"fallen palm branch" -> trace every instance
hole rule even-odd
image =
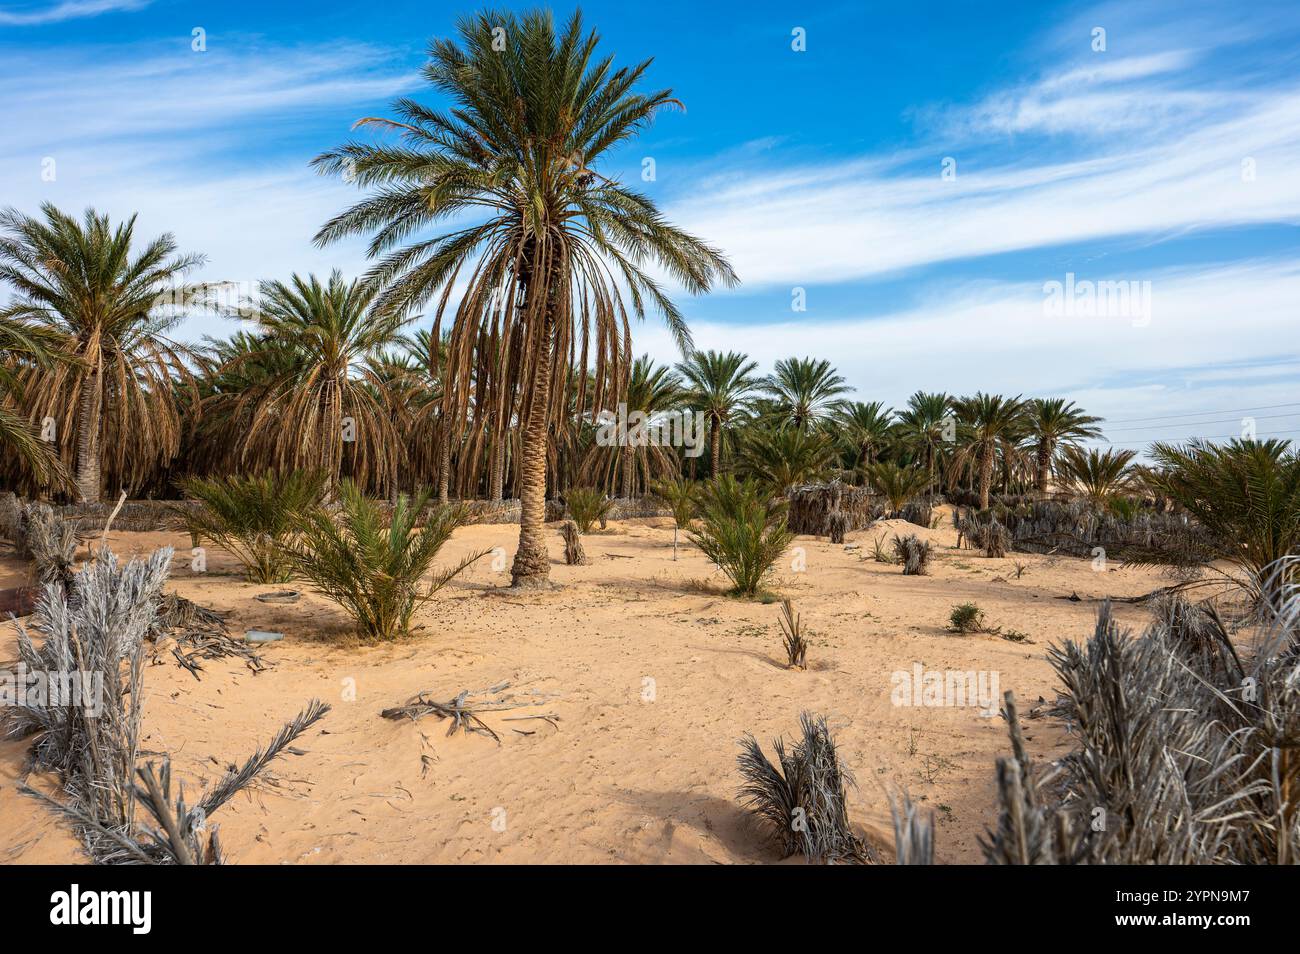
[[[157,619],[149,634],[157,652],[168,647],[176,661],[197,679],[203,668],[202,661],[229,658],[241,659],[254,674],[263,671],[269,666],[260,655],[245,642],[230,635],[224,615],[173,593],[163,595],[159,601]]]
[[[474,733],[489,736],[500,745],[500,736],[480,718],[479,713],[517,709],[538,704],[545,697],[532,693],[533,699],[523,699],[513,694],[503,694],[510,686],[510,682],[503,682],[482,690],[464,690],[448,702],[440,702],[430,697],[431,690],[422,691],[402,705],[385,709],[380,713],[383,718],[397,720],[406,718],[415,721],[428,715],[452,720],[446,736],[451,737],[459,729],[467,734]],[[558,728],[557,721],[559,717],[552,713],[526,716],[506,717],[513,720],[530,719],[541,719]]]

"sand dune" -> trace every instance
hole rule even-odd
[[[1020,554],[993,560],[955,549],[955,530],[899,526],[936,542],[931,575],[913,578],[871,559],[871,540],[894,529],[888,522],[849,537],[856,550],[800,536],[773,587],[793,599],[813,633],[809,672],[783,669],[777,606],[726,597],[721,576],[687,543],[674,563],[668,520],[625,521],[584,539],[591,566],[553,565],[554,590],[527,594],[510,593],[508,567],[483,559],[420,611],[415,637],[380,647],[356,645],[342,612],[312,593],[295,605],[265,605],[252,597],[275,588],[245,585],[227,554],[211,553],[206,574],[189,572],[187,536],[161,533],[114,533],[110,544],[120,553],[140,554],[167,543],[179,552],[168,589],[231,614],[232,629],[279,629],[287,638],[265,650],[272,669],[256,676],[237,661],[210,662],[198,682],[167,656],[146,670],[144,749],[172,754],[176,775],[196,790],[251,753],[314,696],[333,704],[333,711],[298,744],[306,753],[279,761],[250,795],[240,795],[215,818],[232,861],[246,863],[755,863],[779,861],[737,804],[736,740],[747,731],[763,742],[794,731],[802,708],[827,714],[859,786],[850,796],[851,817],[874,839],[889,842],[889,792],[906,790],[937,813],[938,858],[950,862],[979,861],[977,837],[993,820],[993,760],[1007,751],[1004,723],[971,707],[903,707],[891,702],[892,673],[911,669],[991,671],[1025,703],[1056,692],[1044,655],[1049,643],[1090,633],[1097,597],[1136,595],[1164,582],[1156,571],[1124,568],[1094,573],[1088,560]],[[37,863],[85,860],[67,829],[38,804],[15,793],[26,743],[5,742],[0,754],[0,862]],[[504,682],[544,697],[537,707],[485,716],[502,743],[478,735],[446,737],[447,721],[386,721],[378,713],[427,688],[439,699]],[[513,552],[517,529],[507,524],[460,528],[441,556],[442,564],[487,547]],[[992,625],[1026,632],[1032,644],[946,631],[952,605],[977,601]],[[1037,757],[1054,758],[1066,743],[1059,725],[1029,721],[1028,746]],[[20,583],[24,568],[0,558],[0,586]],[[13,658],[13,622],[0,629],[0,658]],[[555,715],[557,723],[503,719],[535,711]],[[1121,605],[1119,618],[1137,625],[1146,611]],[[557,561],[563,549],[556,533],[550,552]],[[1083,603],[1058,599],[1077,591]]]

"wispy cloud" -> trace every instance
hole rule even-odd
[[[27,9],[19,9],[11,7],[0,8],[0,25],[19,26],[32,26],[63,22],[69,20],[93,17],[112,12],[135,12],[148,6],[153,0],[65,0],[54,5]]]

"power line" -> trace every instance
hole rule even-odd
[[[1205,410],[1183,414],[1169,415],[1141,418],[1117,419],[1109,423],[1135,423],[1149,421],[1158,421],[1170,419],[1201,416],[1207,414],[1234,413],[1256,410],[1270,410],[1287,407],[1300,407],[1300,402],[1288,403],[1250,408]]]
[[[1242,439],[1241,433],[1223,435],[1205,436],[1194,435],[1182,438],[1156,439],[1140,444],[1115,444],[1106,440],[1106,446],[1124,449],[1143,449],[1156,442],[1165,443],[1183,443],[1195,439],[1211,441]],[[1300,434],[1300,429],[1256,433],[1255,438],[1273,436],[1279,436],[1289,434]]]
[[[1191,421],[1179,424],[1156,424],[1122,428],[1113,428],[1105,429],[1109,432],[1114,432],[1151,430],[1166,427],[1191,427],[1209,424],[1230,423],[1236,423],[1238,419],[1230,418],[1199,421]],[[1289,412],[1284,414],[1266,415],[1261,415],[1254,418],[1256,420],[1267,420],[1281,418],[1296,417],[1300,412]]]

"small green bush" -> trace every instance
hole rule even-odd
[[[588,534],[595,523],[607,516],[613,504],[600,490],[592,488],[573,488],[566,492],[565,501],[570,515],[578,526],[580,533]]]
[[[199,510],[178,509],[182,522],[195,544],[206,538],[230,552],[243,565],[248,582],[262,584],[287,582],[292,577],[292,561],[286,551],[304,522],[304,516],[321,501],[326,484],[322,475],[300,471],[252,476],[232,476],[181,480],[181,487],[186,496],[203,504]]]
[[[453,578],[489,551],[471,555],[449,570],[437,572],[427,584],[421,584],[439,550],[468,516],[464,506],[436,507],[420,526],[421,515],[431,496],[427,488],[411,498],[400,495],[386,526],[383,505],[368,499],[352,481],[343,481],[339,488],[339,508],[337,516],[322,506],[308,514],[299,543],[291,552],[295,570],[329,599],[341,606],[355,621],[359,637],[371,641],[392,639],[408,633],[413,612]]]
[[[786,505],[777,502],[754,482],[736,480],[732,475],[724,475],[711,483],[702,497],[699,525],[691,534],[691,540],[733,583],[733,594],[752,597],[758,593],[762,583],[795,536],[786,526]]]
[[[984,630],[984,612],[974,603],[963,603],[953,607],[950,614],[950,627],[953,631],[963,634],[980,632]]]

